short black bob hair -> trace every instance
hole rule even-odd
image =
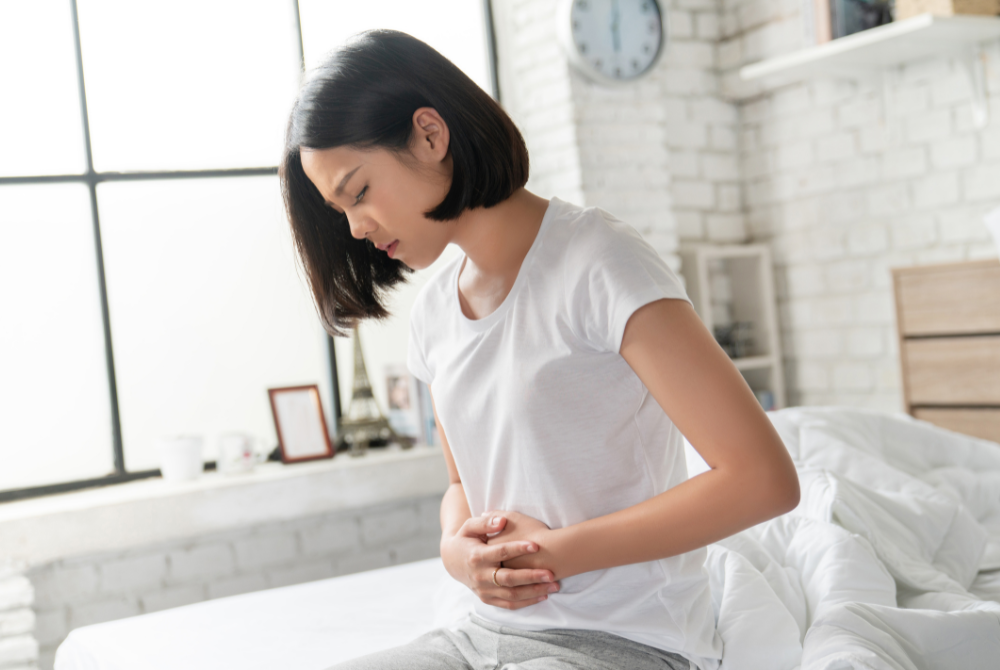
[[[366,241],[351,236],[346,216],[330,207],[303,171],[299,148],[320,149],[342,146],[363,149],[385,148],[402,156],[409,153],[413,113],[420,107],[433,107],[449,127],[453,174],[450,189],[442,202],[424,216],[437,221],[455,220],[465,209],[494,206],[526,184],[529,170],[528,153],[522,136],[503,108],[458,68],[430,46],[403,32],[373,29],[360,34],[335,51],[309,75],[300,90],[289,119],[279,174],[283,197],[294,240],[323,326],[331,335],[343,335],[362,318],[386,318],[389,314],[383,303],[387,290],[402,281],[411,270],[401,262],[390,258]]]

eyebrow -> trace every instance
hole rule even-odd
[[[347,184],[354,174],[359,170],[361,166],[359,165],[343,177],[339,184],[335,190],[335,195],[338,197],[342,195]]]

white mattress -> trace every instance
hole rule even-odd
[[[179,608],[76,629],[58,649],[55,664],[56,670],[218,670],[225,668],[244,670],[273,670],[277,668],[320,670],[338,662],[406,642],[433,628],[433,602],[443,579],[449,578],[438,558],[424,561],[315,582],[224,598]]]

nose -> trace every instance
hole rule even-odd
[[[352,236],[359,240],[365,238],[367,233],[373,232],[377,227],[375,223],[368,217],[356,214],[355,216],[347,215],[349,225]]]

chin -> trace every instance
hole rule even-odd
[[[396,260],[398,260],[412,270],[416,271],[425,269],[434,263],[432,259],[429,263],[424,259],[406,259],[408,258],[397,257]]]

